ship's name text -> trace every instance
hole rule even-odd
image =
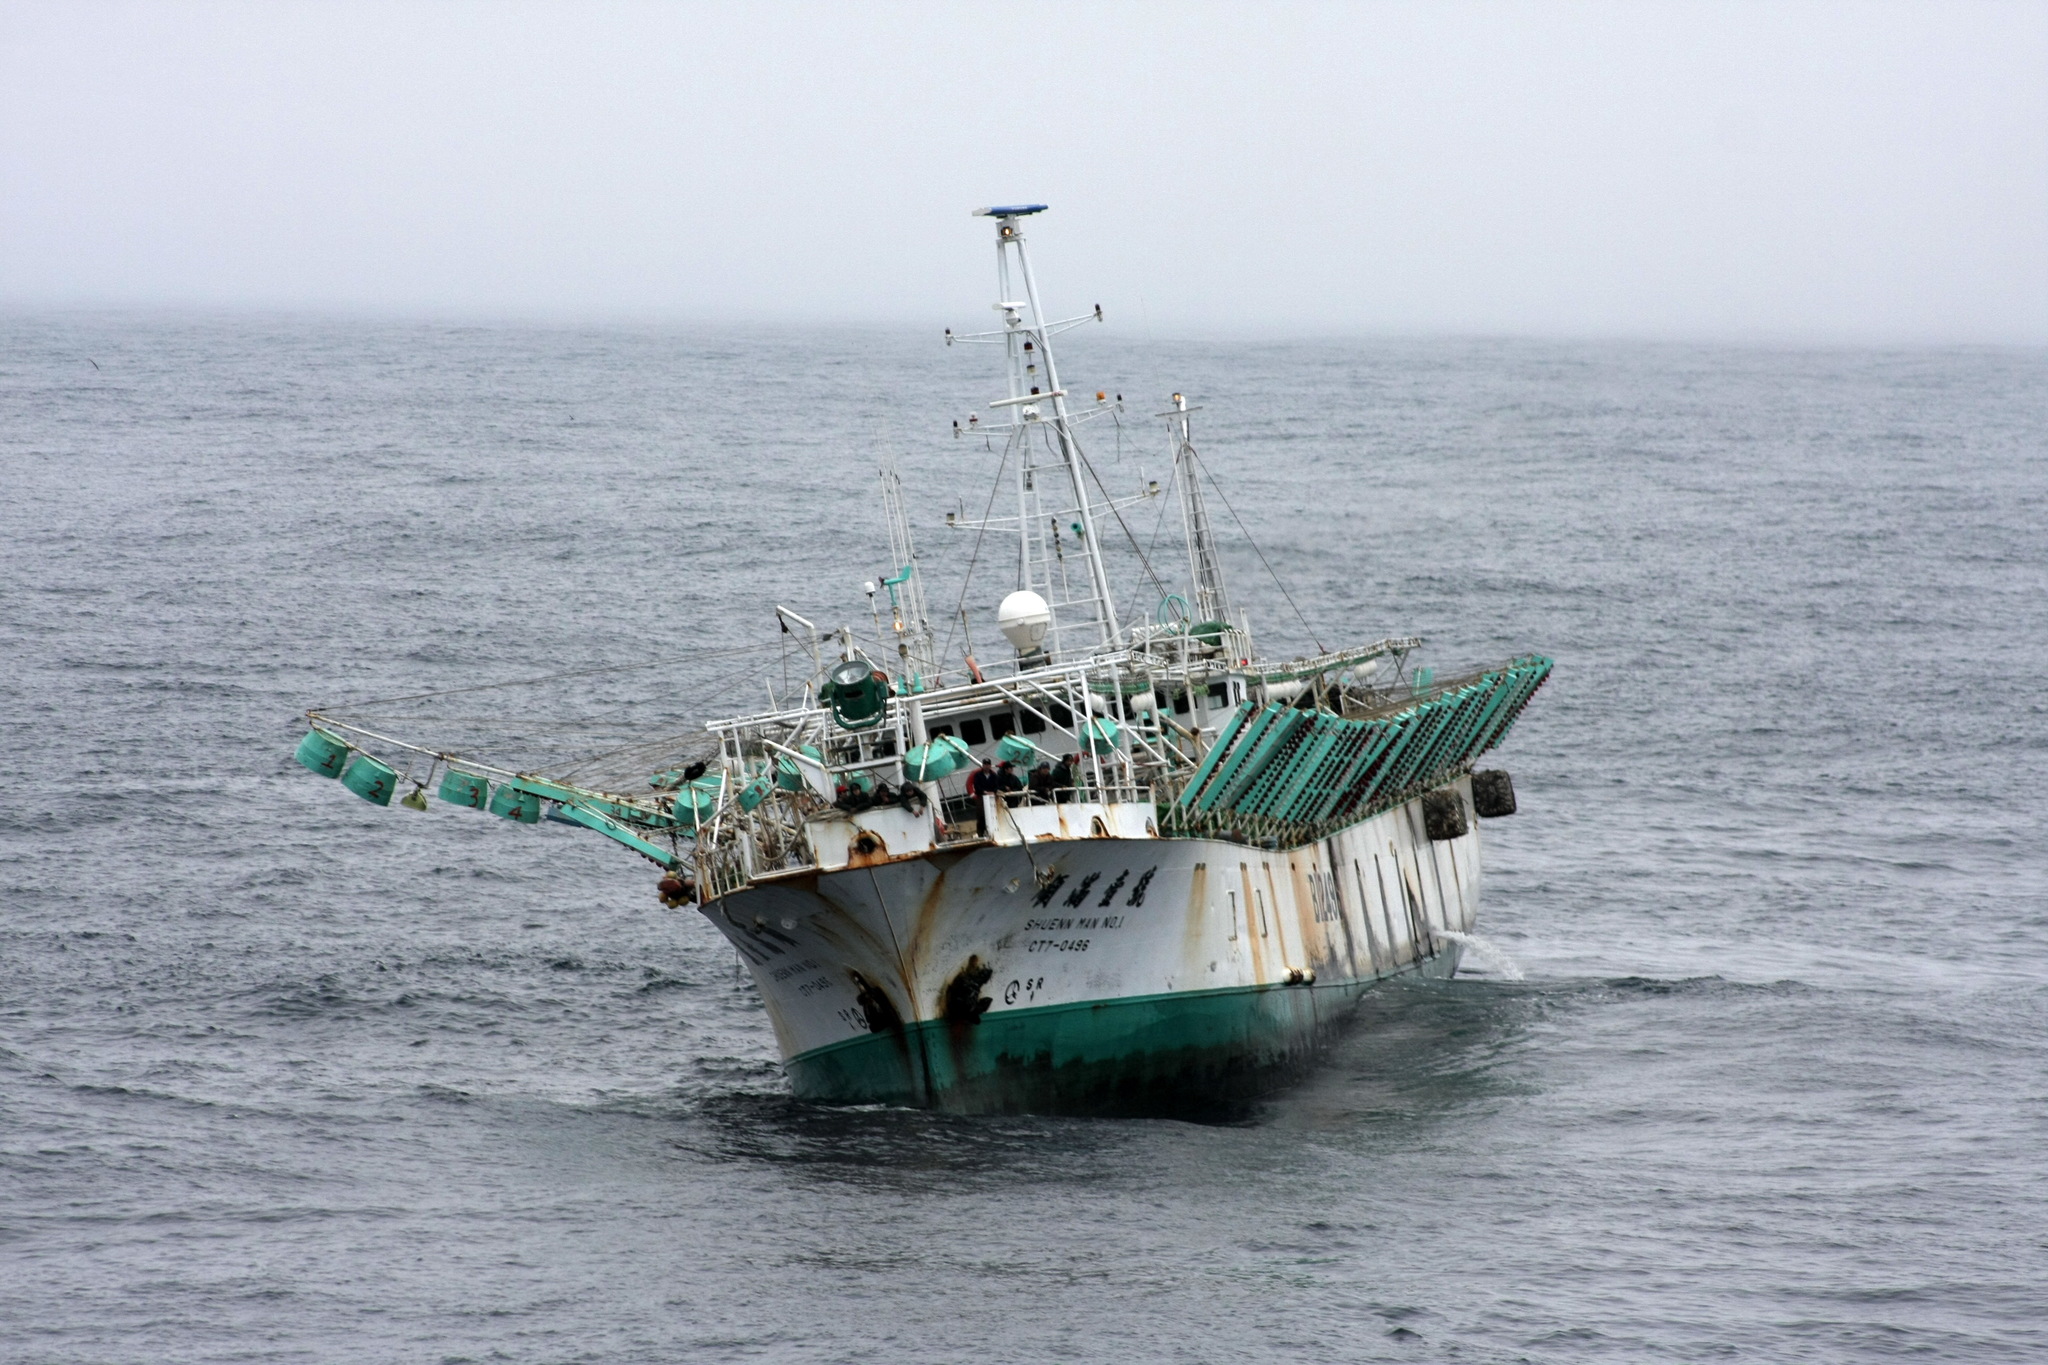
[[[1119,915],[1107,916],[1069,917],[1045,919],[1031,919],[1026,921],[1025,932],[1062,932],[1078,928],[1088,930],[1119,928],[1126,917]]]

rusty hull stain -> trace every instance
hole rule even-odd
[[[938,1000],[939,1012],[951,1029],[959,1030],[978,1025],[982,1016],[992,1005],[992,999],[980,993],[993,976],[993,968],[982,961],[978,954],[971,954],[966,962],[941,991]]]
[[[1243,922],[1243,930],[1254,982],[1263,982],[1268,979],[1264,960],[1266,938],[1254,894],[1255,890],[1248,862],[1239,861],[1238,868],[1242,900],[1240,909]]]
[[[893,1033],[901,1035],[904,1027],[900,1013],[886,992],[870,981],[857,970],[849,968],[848,975],[856,989],[858,1002],[870,1033]]]
[[[887,1035],[896,1050],[907,1074],[915,1074],[910,1051],[910,1039],[898,1010],[886,991],[868,980],[857,970],[849,968],[848,975],[856,989],[858,1004],[870,1033]],[[928,1074],[924,1080],[928,1091],[929,1081]]]
[[[1294,917],[1301,939],[1303,955],[1311,971],[1320,966],[1325,970],[1335,964],[1335,954],[1326,923],[1316,919],[1318,907],[1309,872],[1304,872],[1298,858],[1289,857],[1290,890],[1294,901]],[[1310,852],[1310,871],[1315,871],[1314,855]]]
[[[846,867],[850,870],[870,867],[892,861],[885,842],[878,834],[870,830],[861,829],[849,844]]]
[[[1204,954],[1207,946],[1209,926],[1208,868],[1206,862],[1195,864],[1190,876],[1182,952],[1182,968],[1191,978],[1200,979],[1208,975],[1210,964]]]
[[[970,955],[966,962],[941,991],[939,998],[940,1012],[946,1026],[947,1039],[955,1073],[964,1074],[970,1070],[972,1058],[972,1033],[993,1001],[981,991],[992,977],[994,971],[976,955]]]

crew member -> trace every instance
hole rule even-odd
[[[1052,800],[1055,787],[1051,762],[1041,761],[1031,772],[1028,783],[1029,791],[1035,799],[1048,802]]]
[[[976,769],[970,773],[966,783],[966,789],[968,796],[976,798],[998,792],[998,773],[992,761],[985,758]]]
[[[1014,771],[1014,762],[1004,761],[999,766],[995,779],[994,789],[1005,796],[1006,803],[1014,805],[1008,798],[1024,790],[1024,784]]]

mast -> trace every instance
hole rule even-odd
[[[1197,457],[1190,436],[1190,408],[1183,394],[1172,394],[1173,409],[1166,415],[1174,444],[1174,470],[1180,493],[1194,599],[1192,606],[1195,624],[1220,621],[1231,625],[1230,605],[1201,486]]]
[[[1000,301],[994,306],[1002,316],[1009,394],[991,407],[1011,410],[1009,446],[1018,459],[1019,587],[1038,593],[1052,611],[1045,647],[1052,658],[1114,648],[1120,635],[1081,452],[1073,431],[1049,338],[1058,330],[1090,317],[1049,324],[1042,308],[1018,220],[1046,209],[1044,204],[977,209],[974,214],[996,219]],[[1015,297],[1020,282],[1024,298]]]
[[[928,616],[914,545],[902,496],[901,479],[893,463],[884,463],[880,470],[884,513],[888,532],[892,570],[880,583],[888,591],[905,692],[921,691],[936,685],[938,669],[934,636]]]

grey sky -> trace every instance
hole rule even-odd
[[[1071,305],[1100,302],[1157,329],[1362,330],[2048,341],[2048,4],[1149,5],[554,6],[371,4],[102,7],[75,2],[0,6],[0,302],[224,305],[403,312],[960,322],[989,289],[987,232],[966,211],[987,201],[1046,200],[1036,252]]]

